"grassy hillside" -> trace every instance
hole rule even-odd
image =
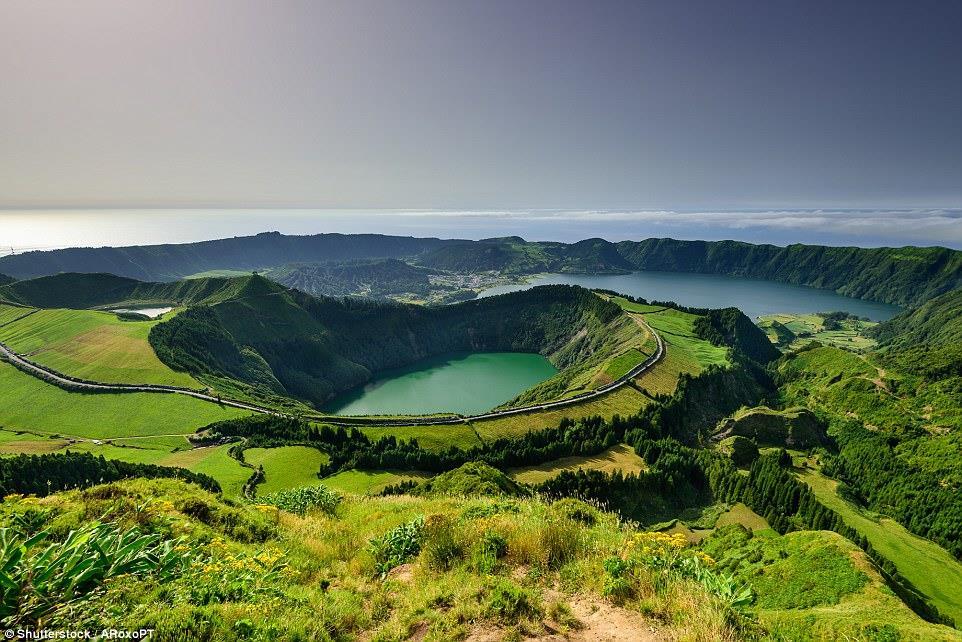
[[[949,344],[962,344],[962,287],[928,301],[916,308],[905,312],[875,327],[871,332],[883,346],[892,346],[898,348],[909,348],[922,343],[932,346],[943,346]]]
[[[915,386],[919,394],[924,394],[923,388],[934,387],[948,395],[962,395],[962,288],[927,302],[918,308],[902,314],[887,322],[872,329],[872,333],[880,343],[878,358],[883,365],[911,376],[909,384]]]
[[[37,499],[13,497],[2,505],[0,520],[15,529],[47,529],[47,545],[84,554],[89,544],[66,539],[68,529],[93,529],[93,514],[104,524],[89,537],[113,556],[109,541],[132,530],[155,533],[155,539],[139,542],[147,560],[165,561],[140,564],[131,575],[94,574],[77,601],[67,602],[56,588],[47,593],[29,581],[30,572],[15,572],[22,598],[13,600],[13,616],[22,625],[42,617],[46,627],[153,629],[153,639],[399,639],[513,639],[571,634],[573,639],[593,640],[628,635],[637,640],[687,639],[708,640],[757,639],[791,631],[790,639],[872,638],[873,632],[919,640],[959,639],[953,630],[924,623],[888,594],[861,555],[828,534],[812,533],[767,540],[716,539],[719,560],[670,536],[640,531],[574,499],[551,503],[530,499],[432,497],[364,498],[319,493],[302,513],[228,502],[184,482],[168,480],[131,480]],[[737,569],[737,577],[727,578],[731,558],[760,543],[765,576]],[[19,563],[26,570],[42,563],[33,544]],[[286,507],[300,495],[269,498]],[[779,549],[801,553],[780,560]]]
[[[20,281],[0,288],[0,300],[40,308],[61,308],[82,309],[145,305],[182,305],[196,303],[213,303],[236,296],[237,289],[243,285],[243,279],[216,277],[193,279],[171,283],[146,282],[107,273],[63,273]]]
[[[160,359],[175,369],[201,375],[230,377],[279,392],[321,403],[336,393],[367,382],[379,371],[400,367],[433,355],[463,351],[538,352],[548,357],[559,369],[583,368],[585,363],[618,349],[619,327],[631,325],[619,308],[578,287],[553,286],[437,308],[365,300],[318,298],[284,288],[259,276],[240,279],[232,297],[205,307],[192,308],[153,328],[149,338]]]
[[[366,259],[405,259],[429,267],[460,272],[497,271],[512,275],[545,272],[609,273],[636,270],[660,270],[753,277],[835,290],[846,295],[904,305],[915,305],[962,286],[962,252],[941,247],[868,248],[795,245],[784,247],[729,241],[708,242],[652,239],[614,243],[592,238],[577,243],[529,242],[516,236],[476,241],[361,235],[324,234],[311,236],[287,236],[272,232],[253,236],[186,244],[108,248],[84,248],[24,253],[0,258],[0,271],[21,279],[67,272],[104,272],[144,280],[168,281],[202,273],[222,273],[226,270],[246,272],[291,264]]]
[[[214,421],[246,415],[243,411],[222,407],[216,404],[176,394],[127,393],[119,394],[88,394],[66,391],[23,373],[5,362],[0,362],[0,387],[4,400],[0,405],[0,426],[10,430],[24,430],[95,439],[148,435],[188,434]]]
[[[801,640],[857,639],[870,640],[903,639],[924,640],[948,640],[960,637],[958,632],[923,622],[891,593],[870,561],[852,544],[835,533],[823,531],[794,532],[780,537],[770,531],[755,535],[740,525],[718,529],[699,547],[715,559],[717,568],[732,574],[756,593],[755,611],[774,639]]]
[[[643,459],[637,455],[630,446],[622,444],[608,449],[597,455],[589,456],[574,456],[561,458],[533,466],[513,468],[507,471],[515,480],[528,484],[537,484],[552,478],[566,470],[598,470],[611,473],[617,470],[626,473],[638,473],[646,469],[646,465]]]
[[[816,344],[784,356],[778,363],[776,376],[785,405],[804,405],[823,415],[830,425],[829,433],[838,444],[838,454],[827,458],[824,471],[844,483],[845,493],[855,502],[899,520],[909,531],[939,543],[957,557],[962,556],[962,501],[958,492],[962,485],[962,377],[958,375],[959,361],[951,355],[955,343],[939,345],[937,324],[916,326],[930,333],[916,338],[927,342],[899,341],[903,335],[891,334],[892,328],[903,326],[912,313],[901,316],[898,325],[886,328],[886,344],[878,351],[863,355]],[[947,316],[940,320],[950,337],[954,320]],[[942,297],[941,302],[951,302],[952,297]]]
[[[0,304],[0,341],[18,353],[28,355],[31,360],[65,374],[94,381],[114,383],[145,383],[171,385],[193,388],[203,388],[202,384],[186,373],[174,371],[159,360],[148,342],[148,333],[159,321],[127,321],[110,312],[84,310],[19,308]]]
[[[271,270],[267,276],[282,284],[316,296],[343,296],[347,295],[381,297],[395,296],[405,294],[427,297],[431,290],[431,277],[437,271],[413,266],[398,259],[362,260],[344,262],[303,264],[293,264]]]
[[[635,269],[720,274],[758,278],[835,290],[844,295],[903,305],[915,305],[962,286],[962,252],[946,248],[934,247],[873,248],[833,247],[794,244],[786,247],[753,244],[735,241],[683,241],[671,239],[648,239],[643,241],[624,241],[617,244],[618,251]]]
[[[896,521],[853,505],[838,495],[838,482],[826,477],[814,469],[806,468],[799,475],[812,489],[820,501],[840,514],[846,523],[864,536],[875,550],[894,563],[899,572],[917,588],[930,597],[939,610],[957,623],[962,623],[962,592],[957,591],[954,587],[962,586],[962,564],[943,549],[930,541],[912,534]]]
[[[275,448],[250,448],[243,451],[244,462],[256,467],[262,467],[265,474],[265,480],[257,486],[258,495],[268,494],[291,488],[320,484],[320,480],[317,475],[321,465],[327,461],[326,455],[317,449],[303,446],[286,446]]]

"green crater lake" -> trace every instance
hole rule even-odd
[[[423,360],[406,367],[383,372],[372,382],[341,395],[325,406],[325,411],[342,415],[426,414],[450,412],[468,415],[482,413],[510,400],[527,389],[553,376],[558,370],[540,354],[498,352],[494,353],[463,353],[443,355]]]

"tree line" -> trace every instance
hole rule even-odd
[[[189,471],[185,469],[112,460],[86,453],[67,452],[38,455],[19,455],[0,459],[0,496],[16,493],[43,496],[63,490],[88,488],[95,485],[134,477],[155,478],[172,478],[196,484],[211,492],[222,492],[218,482],[206,475]]]

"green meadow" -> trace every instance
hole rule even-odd
[[[190,375],[172,370],[160,361],[148,341],[149,330],[162,320],[124,321],[112,312],[89,310],[41,309],[29,315],[0,326],[0,340],[14,350],[51,369],[73,376],[95,381],[113,383],[146,383],[198,388],[205,387]],[[24,309],[0,305],[0,313]]]
[[[257,486],[257,494],[264,495],[291,488],[315,485],[321,483],[317,475],[320,466],[328,461],[328,455],[314,448],[305,446],[285,446],[270,448],[249,448],[244,450],[243,454],[245,462],[255,467],[262,466],[265,474],[265,480]]]
[[[401,440],[407,440],[416,439],[421,446],[429,450],[443,450],[453,446],[466,449],[481,445],[481,440],[472,426],[466,423],[456,424],[395,426],[363,426],[359,428],[366,436],[375,441],[382,437],[392,435]]]
[[[171,454],[156,462],[160,465],[186,468],[194,472],[206,474],[218,481],[225,495],[238,498],[241,494],[243,486],[253,472],[228,454],[231,444],[224,445],[196,448]]]
[[[25,374],[6,362],[0,362],[0,386],[6,399],[15,401],[0,404],[0,426],[10,430],[25,430],[33,432],[96,439],[157,435],[188,434],[213,422],[245,415],[250,413],[177,394],[145,393],[84,393],[67,391]]]
[[[347,493],[352,493],[360,495],[373,495],[378,493],[387,486],[410,480],[418,481],[429,478],[431,474],[414,471],[373,470],[346,470],[325,478],[321,481],[324,485],[336,490]]]
[[[934,543],[911,533],[894,520],[862,510],[843,499],[836,492],[837,482],[812,469],[804,469],[799,475],[812,489],[823,504],[839,513],[845,522],[866,537],[874,549],[895,564],[899,572],[921,592],[930,598],[941,612],[958,622],[962,622],[962,563],[956,560],[946,551]]]

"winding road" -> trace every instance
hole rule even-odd
[[[540,404],[492,411],[472,416],[415,417],[398,420],[381,420],[351,421],[349,417],[340,418],[316,417],[317,420],[339,425],[368,425],[377,426],[457,424],[573,405],[601,396],[626,384],[651,368],[663,358],[666,349],[663,339],[639,316],[631,314],[632,318],[656,339],[656,351],[620,378],[593,390],[564,399]],[[14,351],[0,341],[0,360],[5,361],[24,372],[65,390],[107,393],[121,393],[130,392],[179,394],[226,406],[258,413],[280,416],[289,416],[278,411],[244,402],[223,398],[187,388],[154,384],[122,384],[91,381],[70,376],[37,363]]]

